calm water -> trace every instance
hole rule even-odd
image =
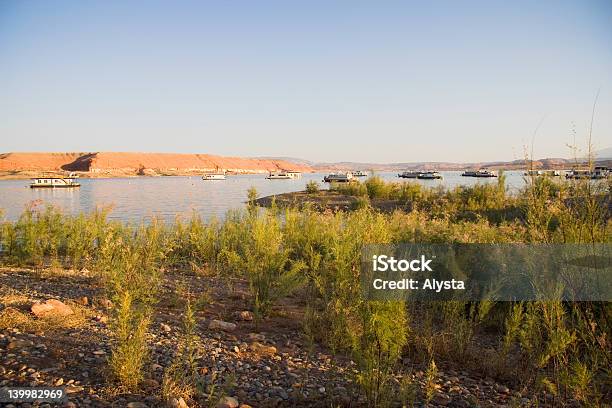
[[[260,196],[304,190],[306,183],[312,180],[319,181],[322,188],[326,188],[322,182],[323,174],[304,174],[300,180],[267,180],[264,175],[251,175],[229,176],[225,181],[204,181],[199,177],[175,177],[96,179],[80,179],[81,187],[76,189],[29,189],[29,180],[0,180],[0,207],[3,211],[6,219],[15,220],[29,203],[51,204],[69,213],[87,212],[101,206],[112,206],[110,218],[136,222],[153,216],[160,217],[170,222],[178,215],[189,217],[192,211],[196,211],[206,219],[215,216],[222,219],[227,210],[243,208],[249,187],[255,187]],[[496,177],[491,179],[463,177],[458,172],[441,172],[444,178],[440,180],[409,180],[428,186],[444,185],[451,187],[458,185],[472,185],[478,183],[497,183]],[[515,191],[524,184],[522,171],[506,172],[508,188]],[[397,173],[376,173],[386,180],[398,181],[405,180],[397,178]]]

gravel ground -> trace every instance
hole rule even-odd
[[[355,364],[346,357],[333,355],[318,345],[306,345],[301,334],[300,320],[303,309],[298,299],[289,299],[258,327],[251,321],[245,282],[237,281],[229,288],[219,280],[190,273],[168,273],[148,338],[151,355],[143,374],[145,378],[140,394],[122,394],[108,379],[107,360],[110,355],[111,333],[108,324],[108,302],[96,280],[85,271],[38,271],[22,269],[2,268],[0,274],[0,386],[64,386],[70,398],[65,407],[164,407],[168,406],[283,407],[357,407],[366,405],[353,383]],[[535,406],[530,397],[490,379],[441,365],[436,382],[436,392],[429,406],[470,407]],[[178,397],[169,403],[161,398],[161,385],[164,372],[173,362],[182,333],[182,299],[177,293],[177,287],[187,288],[201,306],[196,313],[196,362],[204,390],[186,403]],[[64,318],[35,317],[31,311],[32,304],[57,298],[75,312]],[[426,406],[422,400],[425,378],[422,368],[407,366],[409,362],[405,360],[407,376],[415,386],[414,406]],[[208,395],[211,384],[216,384],[214,398]],[[53,405],[22,403],[21,407]],[[219,400],[220,392],[231,398]],[[210,323],[216,320],[230,324]]]

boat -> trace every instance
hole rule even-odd
[[[482,169],[476,170],[465,170],[461,175],[461,176],[468,177],[496,177],[498,176],[497,172],[483,168]]]
[[[353,177],[366,177],[368,175],[367,172],[361,170],[357,170],[352,172],[351,173]]]
[[[284,171],[278,171],[270,172],[268,176],[266,178],[270,180],[292,179],[296,179],[301,178],[301,172],[295,171],[286,171],[282,170]]]
[[[418,176],[422,173],[418,171],[405,171],[403,172],[398,174],[398,177],[403,178],[418,178]]]
[[[426,179],[430,180],[435,179],[441,179],[442,177],[442,175],[436,171],[426,171],[421,173],[416,177],[419,179]]]
[[[30,188],[73,188],[80,187],[80,183],[75,180],[79,177],[75,173],[71,173],[67,176],[55,175],[51,175],[34,178],[32,178],[32,182],[30,184]]]
[[[302,173],[298,171],[286,171],[287,175],[289,175],[290,178],[295,179],[301,178]]]
[[[592,178],[595,179],[607,179],[610,174],[610,170],[608,167],[602,166],[596,166],[593,172],[592,173]]]
[[[604,179],[608,178],[611,170],[604,166],[596,166],[593,170],[583,169],[574,169],[566,173],[565,177],[568,179]]]
[[[218,173],[207,173],[202,176],[202,179],[205,180],[225,180],[226,178],[226,174],[217,172]]]
[[[347,182],[354,181],[355,179],[352,173],[348,172],[349,173],[332,173],[324,177],[323,181],[326,182],[330,183],[335,182]]]
[[[525,176],[560,176],[561,174],[559,170],[529,170],[524,173]]]

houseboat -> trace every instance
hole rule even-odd
[[[287,175],[288,175],[293,179],[297,179],[301,178],[302,173],[298,171],[286,171]]]
[[[367,172],[361,170],[357,170],[352,172],[351,173],[353,177],[366,177],[368,175]]]
[[[73,188],[80,187],[80,183],[75,180],[79,177],[73,173],[70,173],[67,177],[59,175],[53,175],[40,177],[36,178],[32,178],[32,182],[30,184],[30,188]]]
[[[418,176],[422,173],[418,171],[405,171],[403,172],[398,174],[398,177],[403,178],[418,178]]]
[[[610,175],[610,171],[607,167],[601,166],[596,166],[593,170],[583,169],[578,170],[576,169],[570,171],[566,173],[565,177],[568,179],[605,179]]]
[[[529,170],[524,173],[525,176],[551,176],[555,177],[556,176],[560,176],[561,174],[559,170]]]
[[[426,171],[421,173],[416,177],[419,179],[426,179],[430,180],[433,179],[440,179],[443,177],[442,176],[439,172],[435,171]]]
[[[483,169],[475,170],[465,170],[461,175],[461,176],[470,177],[479,177],[483,178],[490,177],[496,177],[499,175],[495,171],[482,168]]]
[[[348,172],[349,173],[332,173],[324,177],[323,181],[326,182],[330,183],[335,182],[349,182],[355,180],[355,179],[352,173]]]
[[[226,174],[221,172],[216,172],[214,173],[207,173],[202,176],[202,179],[205,180],[225,180],[226,178]]]
[[[286,171],[282,170],[284,171],[278,171],[270,172],[268,176],[266,178],[270,180],[278,180],[293,179],[297,179],[301,177],[301,172],[293,171]]]

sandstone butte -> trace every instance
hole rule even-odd
[[[6,176],[30,175],[39,172],[70,171],[80,172],[83,176],[100,177],[107,177],[133,175],[171,175],[200,173],[206,171],[222,170],[239,173],[263,173],[271,171],[286,170],[308,172],[312,171],[311,167],[282,160],[274,160],[218,156],[205,154],[142,153],[95,152],[91,153],[8,153],[0,154],[0,173]]]

